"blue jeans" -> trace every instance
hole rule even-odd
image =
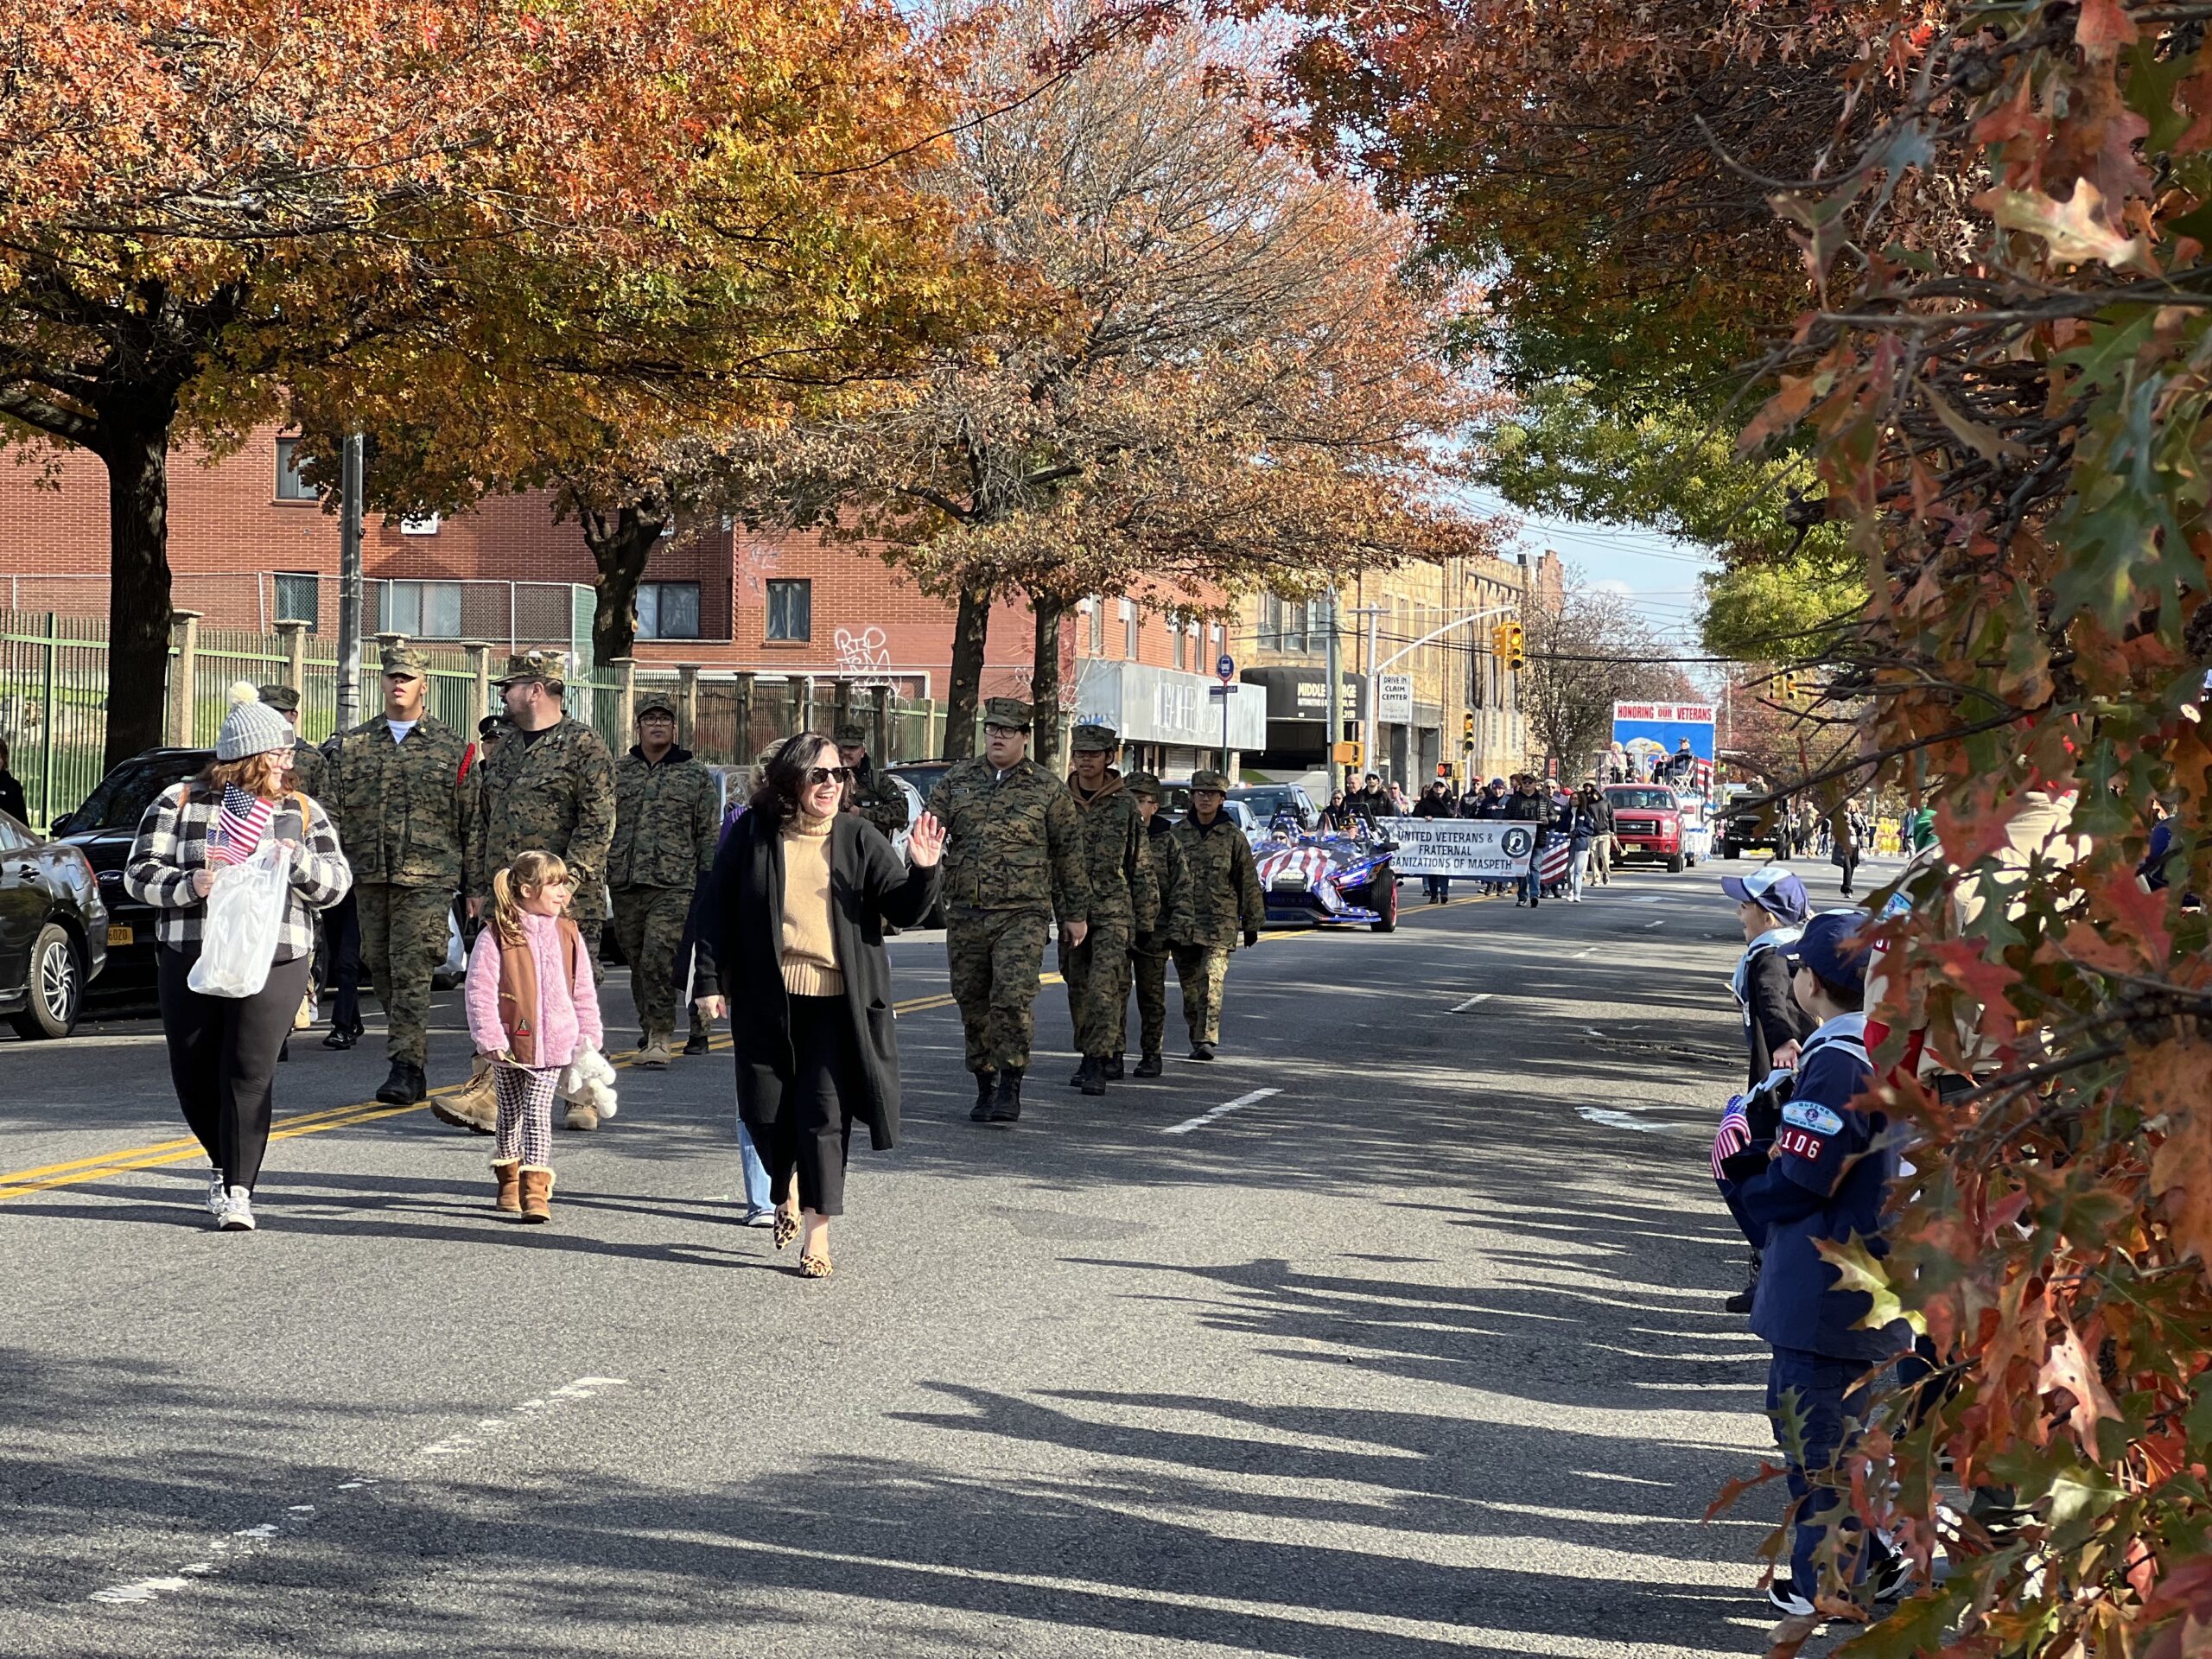
[[[740,1143],[747,1217],[747,1220],[774,1209],[769,1173],[748,1130],[741,1118],[737,1125]]]
[[[1844,1503],[1844,1492],[1825,1480],[1816,1485],[1815,1478],[1827,1476],[1856,1438],[1872,1398],[1872,1382],[1860,1381],[1880,1370],[1866,1361],[1839,1359],[1805,1351],[1778,1348],[1772,1351],[1765,1404],[1775,1426],[1777,1442],[1789,1459],[1788,1486],[1796,1507],[1790,1560],[1792,1583],[1799,1594],[1811,1600],[1821,1580],[1815,1557],[1831,1528],[1827,1513]],[[1780,1408],[1784,1394],[1795,1394],[1802,1422],[1802,1463],[1783,1443]],[[1846,1541],[1845,1580],[1854,1584],[1864,1572],[1866,1552]],[[1847,1541],[1855,1540],[1860,1529],[1858,1519],[1847,1514],[1840,1522]]]

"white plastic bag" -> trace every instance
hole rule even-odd
[[[220,870],[206,901],[200,956],[188,976],[188,988],[200,995],[241,999],[254,995],[264,988],[276,950],[287,906],[290,849],[272,839],[244,861]]]

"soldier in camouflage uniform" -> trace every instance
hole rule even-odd
[[[946,829],[944,893],[951,988],[963,1017],[968,1069],[978,1078],[973,1121],[1017,1122],[1048,918],[1057,913],[1064,940],[1079,945],[1084,937],[1090,898],[1076,809],[1061,783],[1026,755],[1033,711],[1026,702],[994,698],[985,705],[986,754],[953,766],[932,792],[928,810]]]
[[[1191,920],[1188,931],[1176,936],[1173,950],[1194,1060],[1211,1061],[1219,1040],[1220,1016],[1229,961],[1241,928],[1245,946],[1255,945],[1265,918],[1264,899],[1257,879],[1255,858],[1242,829],[1223,811],[1229,779],[1219,771],[1202,770],[1192,776],[1192,810],[1173,831],[1187,872]]]
[[[301,738],[295,739],[293,755],[292,786],[329,809],[326,791],[327,764],[321,749]],[[300,725],[300,694],[289,686],[277,684],[258,687],[257,694],[261,702],[281,712],[296,732]]]
[[[382,652],[385,712],[339,736],[329,768],[327,802],[354,874],[362,954],[387,1019],[391,1073],[376,1098],[409,1105],[426,1096],[427,1024],[434,972],[447,955],[450,908],[459,886],[474,791],[461,772],[467,746],[461,735],[424,711],[429,659],[421,651],[394,646]]]
[[[1128,953],[1135,934],[1151,931],[1157,921],[1159,896],[1141,814],[1121,778],[1109,769],[1119,746],[1117,734],[1103,725],[1085,724],[1076,727],[1071,739],[1075,768],[1068,786],[1082,826],[1086,873],[1091,890],[1087,935],[1079,946],[1061,939],[1058,950],[1081,1065],[1070,1084],[1090,1096],[1103,1096],[1107,1081],[1120,1078]]]
[[[896,783],[877,773],[867,748],[867,728],[856,721],[837,725],[833,735],[839,753],[839,764],[851,770],[854,775],[845,810],[859,811],[889,840],[909,829],[907,798]]]
[[[1192,924],[1188,877],[1172,825],[1158,815],[1163,792],[1158,779],[1149,772],[1135,772],[1128,775],[1123,786],[1135,798],[1147,830],[1147,851],[1159,896],[1155,925],[1135,934],[1115,1011],[1117,1039],[1125,1029],[1127,998],[1133,981],[1139,1009],[1141,1058],[1134,1072],[1137,1077],[1157,1077],[1162,1074],[1166,1001],[1166,973],[1173,941],[1188,938]]]
[[[565,652],[534,651],[512,656],[499,684],[512,729],[472,774],[477,784],[476,806],[465,872],[470,912],[480,915],[490,904],[492,876],[524,850],[545,850],[563,857],[575,883],[569,912],[587,945],[595,979],[601,976],[598,946],[607,915],[606,870],[616,818],[613,764],[606,745],[589,727],[566,715],[562,708],[567,664]],[[563,1124],[572,1129],[595,1129],[599,1117],[590,1108],[570,1105]]]
[[[677,743],[677,716],[672,702],[653,696],[636,709],[637,744],[615,765],[616,820],[608,866],[616,938],[631,968],[632,995],[640,1019],[642,1044],[636,1065],[644,1069],[665,1069],[675,1028],[677,994],[686,966],[678,957],[695,891],[712,865],[720,835],[719,790],[705,766]]]

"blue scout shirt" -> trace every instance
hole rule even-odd
[[[1825,1022],[1806,1040],[1766,1169],[1736,1186],[1732,1201],[1750,1228],[1764,1227],[1764,1259],[1751,1316],[1751,1330],[1773,1345],[1842,1359],[1879,1362],[1904,1351],[1910,1338],[1902,1319],[1880,1331],[1855,1328],[1872,1306],[1866,1294],[1834,1289],[1839,1274],[1820,1256],[1815,1240],[1845,1242],[1858,1235],[1877,1257],[1886,1252],[1879,1233],[1886,1186],[1898,1172],[1895,1148],[1869,1149],[1887,1126],[1884,1115],[1853,1109],[1850,1104],[1873,1073],[1864,1043],[1866,1015],[1851,1013]]]

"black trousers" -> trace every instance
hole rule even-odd
[[[199,952],[157,947],[158,996],[174,1084],[186,1122],[228,1185],[254,1187],[270,1135],[275,1065],[305,992],[312,962],[307,957],[273,964],[262,991],[248,999],[204,996],[191,990],[186,981]]]
[[[362,1027],[359,1007],[359,984],[361,965],[359,925],[355,897],[350,887],[339,904],[322,914],[321,920],[323,946],[327,955],[325,983],[334,1030],[359,1031]]]
[[[795,1073],[784,1092],[774,1123],[747,1123],[769,1174],[772,1192],[779,1202],[789,1197],[789,1179],[796,1173],[799,1207],[825,1217],[842,1215],[844,1179],[854,1122],[846,1102],[860,1099],[864,1085],[857,1060],[848,1046],[842,997],[789,996]]]

